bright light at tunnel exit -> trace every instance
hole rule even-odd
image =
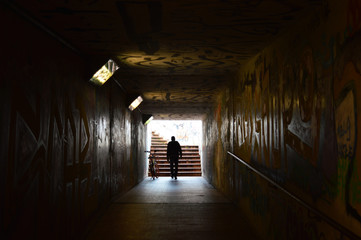
[[[150,139],[152,131],[153,131],[161,137],[168,142],[171,141],[171,137],[174,136],[178,142],[182,145],[198,145],[201,150],[202,138],[202,120],[152,120],[148,125],[148,138]],[[149,141],[149,147],[150,145],[150,140]]]
[[[151,150],[151,146],[152,130],[161,137],[167,142],[171,141],[171,137],[174,136],[181,146],[198,146],[199,154],[200,158],[202,158],[202,120],[184,120],[180,121],[176,120],[152,120],[147,126],[147,135],[146,150]],[[149,161],[148,160],[149,155],[148,154],[145,161]]]

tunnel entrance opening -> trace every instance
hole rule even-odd
[[[202,174],[201,160],[202,142],[202,120],[152,120],[147,126],[147,150],[150,150],[156,157],[159,168],[159,177],[170,177],[170,172],[169,163],[166,156],[167,144],[171,139],[174,135],[175,140],[179,142],[182,148],[183,156],[179,161],[178,170],[178,176],[201,176]],[[148,170],[148,176],[150,176],[149,169]]]

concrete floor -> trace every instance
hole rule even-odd
[[[209,240],[218,239],[257,239],[241,216],[236,207],[219,192],[201,177],[179,177],[178,180],[173,180],[169,177],[162,177],[155,180],[148,178],[121,197],[113,202],[88,235],[87,239],[91,240],[98,239],[106,240],[111,239],[162,240],[183,239],[181,240],[196,239],[205,239]]]

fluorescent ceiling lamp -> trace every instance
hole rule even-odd
[[[153,120],[153,116],[150,114],[143,114],[142,116],[143,120],[142,118],[143,122],[143,124],[146,125],[151,121]]]
[[[107,63],[102,66],[93,76],[90,80],[93,83],[100,86],[104,84],[114,73],[119,67],[117,65],[114,61],[110,59]]]
[[[146,125],[151,121],[153,120],[153,116],[152,116],[143,124]]]
[[[143,100],[144,99],[140,96],[138,96],[128,107],[132,112],[136,107],[140,106],[139,105]]]

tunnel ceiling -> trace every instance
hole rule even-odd
[[[38,0],[15,0],[11,3],[13,8],[19,9],[51,30],[84,55],[96,58],[111,58],[121,65],[114,78],[125,91],[130,94],[141,93],[145,99],[140,108],[141,112],[153,114],[156,119],[200,119],[232,74],[236,72],[245,61],[258,53],[276,37],[301,18],[319,7],[321,0],[175,0],[132,1],[102,0],[54,0],[50,1]]]

